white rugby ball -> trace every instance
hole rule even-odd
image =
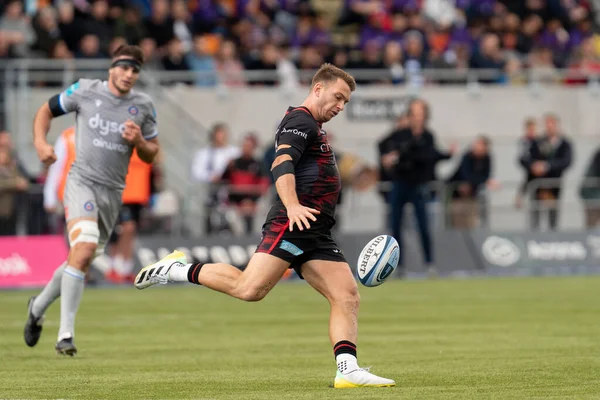
[[[364,247],[359,256],[357,267],[357,273],[359,280],[364,286],[373,287],[380,285],[391,275],[398,265],[400,252],[398,242],[392,236],[386,235],[381,235],[374,238]]]

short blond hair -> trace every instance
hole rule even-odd
[[[343,70],[329,63],[323,63],[313,77],[312,81],[311,88],[317,83],[328,83],[335,82],[338,78],[343,80],[347,83],[350,88],[352,92],[356,89],[356,83],[354,78],[349,74]]]

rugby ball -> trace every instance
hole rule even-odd
[[[359,281],[365,286],[370,287],[374,287],[383,283],[392,273],[398,265],[400,252],[398,242],[392,236],[386,235],[380,235],[370,240],[360,253],[357,266],[357,273]]]

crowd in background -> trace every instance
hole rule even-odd
[[[230,86],[245,85],[244,70],[273,70],[284,83],[296,83],[298,70],[313,70],[326,60],[340,67],[370,70],[389,70],[380,79],[360,79],[361,84],[383,81],[394,83],[404,82],[407,75],[418,76],[424,68],[463,70],[470,68],[502,71],[504,75],[482,79],[488,82],[508,82],[514,73],[527,69],[541,80],[557,80],[557,67],[588,73],[600,73],[600,37],[597,33],[595,2],[588,0],[221,0],[82,0],[66,1],[36,0],[8,0],[0,4],[0,58],[37,57],[57,59],[106,57],[123,42],[143,47],[149,67],[171,71],[198,71],[197,79],[177,78],[173,80],[203,86],[213,86],[219,81]],[[566,83],[581,83],[585,78],[571,76]],[[275,84],[272,79],[260,78],[255,84]]]

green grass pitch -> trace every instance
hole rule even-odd
[[[201,288],[189,286],[162,287],[139,291],[132,288],[86,290],[77,321],[76,343],[80,353],[74,358],[58,357],[53,350],[58,324],[58,303],[49,310],[41,342],[33,349],[26,347],[22,337],[27,298],[34,292],[0,291],[0,399],[60,398],[67,399],[474,399],[600,399],[600,277],[430,281],[391,281],[377,288],[361,288],[362,304],[360,312],[359,359],[361,366],[373,365],[372,372],[397,380],[397,388],[332,390],[335,366],[327,332],[328,304],[305,284],[279,284],[263,302],[247,304]]]

